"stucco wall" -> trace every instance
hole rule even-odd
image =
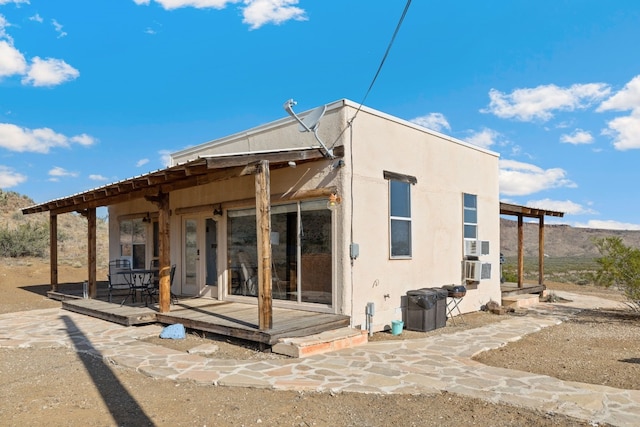
[[[475,311],[490,299],[500,302],[499,265],[499,232],[498,155],[407,125],[361,111],[353,124],[353,230],[354,242],[359,243],[360,255],[353,265],[352,320],[354,325],[365,325],[365,309],[367,302],[374,302],[376,310],[372,329],[378,330],[390,325],[391,320],[401,319],[403,298],[408,290],[441,286],[447,284],[465,284],[462,275],[463,245],[462,192],[478,195],[478,238],[490,241],[491,255],[481,257],[481,261],[493,264],[491,280],[482,280],[479,284],[467,287],[468,291],[460,307],[463,312]],[[389,233],[388,182],[383,176],[384,170],[417,177],[417,184],[411,186],[412,241],[412,259],[389,259]]]

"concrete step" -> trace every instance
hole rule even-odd
[[[304,337],[290,338],[283,338],[276,344],[272,346],[271,351],[275,353],[281,354],[296,358],[302,358],[317,354],[340,350],[340,349],[349,348],[368,343],[368,338],[367,331],[346,327],[335,330],[328,331],[313,335]]]
[[[515,309],[520,308],[524,308],[537,305],[539,302],[539,294],[519,294],[521,295],[506,296],[502,298],[502,306]]]

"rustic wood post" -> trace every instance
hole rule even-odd
[[[157,204],[159,211],[158,223],[159,227],[159,313],[170,312],[171,292],[171,287],[170,274],[171,270],[170,249],[170,200],[169,193],[162,193],[158,195]]]
[[[524,277],[524,235],[523,216],[518,214],[518,267],[518,287],[523,289]]]
[[[271,229],[270,206],[270,181],[269,162],[263,159],[257,166],[255,178],[256,202],[256,214],[258,257],[258,300],[259,322],[259,330],[272,329],[272,277],[271,244],[270,237]]]
[[[542,214],[539,218],[539,259],[539,279],[538,284],[543,286],[544,278],[544,253],[545,255],[544,246],[545,245],[544,238],[544,217]]]
[[[57,215],[50,211],[50,278],[51,290],[55,293],[58,289],[58,262],[57,239]]]
[[[88,234],[88,261],[87,265],[88,273],[88,290],[89,298],[97,298],[96,268],[97,252],[96,216],[96,208],[87,208]]]

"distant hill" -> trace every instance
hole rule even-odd
[[[640,247],[640,231],[594,229],[573,227],[566,225],[557,225],[545,224],[545,244],[544,249],[546,256],[559,258],[561,257],[592,258],[600,255],[593,243],[592,239],[614,236],[621,237],[626,246]],[[501,252],[507,257],[513,257],[517,256],[518,239],[517,234],[517,221],[500,218]],[[533,223],[524,222],[524,250],[525,256],[538,256],[538,224],[535,220]]]
[[[58,215],[58,257],[59,263],[79,267],[87,264],[87,219],[76,213]],[[21,209],[36,204],[33,200],[26,196],[15,192],[0,190],[0,228],[12,230],[26,223],[38,223],[49,224],[49,216],[48,212],[28,215],[22,215]],[[97,219],[97,261],[99,266],[108,264],[108,222],[103,219]]]

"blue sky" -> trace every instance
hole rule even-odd
[[[289,97],[298,100],[297,112],[343,98],[361,102],[388,46],[405,5],[405,1],[367,0],[0,0],[0,188],[27,195],[39,203],[165,167],[168,153],[237,132],[286,116],[281,106]],[[640,171],[640,2],[634,0],[442,1],[414,0],[365,105],[499,152],[501,201],[567,212],[562,223],[597,228],[640,229],[640,200],[636,186]]]

